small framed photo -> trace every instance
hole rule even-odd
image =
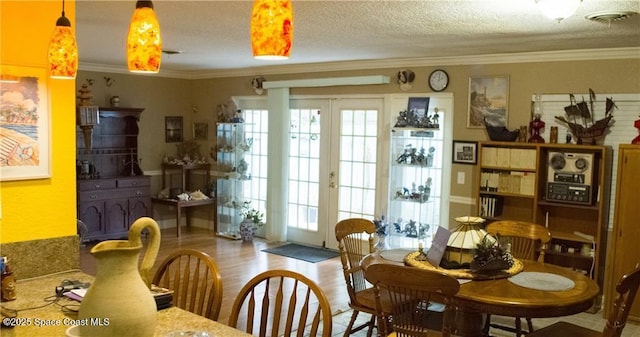
[[[209,128],[208,124],[209,123],[200,121],[201,122],[194,122],[193,125],[193,139],[196,140],[208,140],[208,136]]]
[[[179,116],[166,116],[165,119],[165,142],[170,143],[179,142],[183,142],[183,117]]]
[[[469,164],[473,165],[477,164],[477,160],[478,142],[474,141],[461,141],[453,140],[453,153],[452,162],[460,164]]]
[[[467,122],[467,128],[485,128],[485,122],[492,126],[507,126],[509,89],[509,77],[505,75],[503,76],[473,77],[469,78],[468,104],[469,108]]]

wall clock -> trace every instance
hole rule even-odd
[[[429,81],[429,86],[433,91],[438,92],[442,91],[446,89],[449,83],[449,77],[446,71],[442,69],[435,69],[429,76],[428,83]]]

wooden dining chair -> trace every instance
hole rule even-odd
[[[533,223],[519,221],[505,220],[501,220],[490,223],[486,227],[487,232],[502,239],[506,239],[510,245],[510,252],[514,258],[536,261],[544,264],[544,259],[546,246],[551,239],[551,235],[546,227]],[[520,316],[515,318],[515,327],[510,327],[491,323],[490,317],[487,317],[487,330],[491,327],[515,333],[517,337],[521,336],[527,332],[522,330],[522,325]],[[529,333],[534,330],[531,318],[526,317]]]
[[[529,337],[564,337],[569,336],[592,337],[620,337],[626,325],[627,319],[640,285],[640,269],[637,264],[635,269],[628,274],[622,276],[616,286],[617,295],[613,300],[612,310],[607,318],[606,324],[602,332],[593,330],[563,321],[558,322],[526,335]]]
[[[295,336],[299,337],[316,336],[328,337],[332,336],[332,315],[329,302],[324,292],[315,282],[303,275],[293,271],[277,269],[263,272],[257,275],[245,284],[236,297],[231,310],[229,325],[254,335],[262,337],[273,336]]]
[[[223,290],[223,283],[219,269],[212,257],[203,252],[191,249],[181,249],[173,252],[161,263],[154,276],[152,284],[169,289],[174,291],[172,301],[175,306],[213,320],[217,320],[221,309]]]
[[[446,337],[451,336],[454,310],[451,304],[451,298],[460,290],[460,284],[456,279],[448,275],[436,271],[404,266],[380,263],[368,266],[366,272],[366,278],[374,287],[376,295],[376,311],[384,327],[382,330],[389,336],[405,336],[420,337],[441,336]],[[381,300],[386,296],[391,305],[391,319],[388,320],[381,316],[387,314],[382,311]],[[431,303],[437,303],[445,305],[444,313],[428,310]]]
[[[362,218],[350,218],[338,222],[335,227],[335,233],[341,258],[342,266],[349,299],[349,305],[353,311],[351,318],[343,337],[346,337],[365,328],[368,328],[367,337],[372,337],[373,328],[376,326],[376,312],[375,295],[373,287],[367,283],[362,270],[360,266],[360,262],[364,256],[374,252],[374,242],[375,224],[370,220]],[[353,327],[360,311],[371,315],[370,320],[363,324]]]

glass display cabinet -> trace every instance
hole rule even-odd
[[[391,129],[390,150],[389,191],[388,213],[385,220],[388,228],[387,239],[387,246],[396,247],[416,248],[420,245],[430,246],[432,237],[440,223],[442,169],[443,171],[444,136],[440,126],[442,111],[436,107],[430,109],[401,111]]]
[[[243,199],[242,190],[243,184],[250,180],[249,166],[244,156],[250,149],[251,145],[251,141],[246,139],[244,127],[246,123],[217,123],[217,133],[216,162],[214,166],[214,173],[217,180],[217,235],[223,237],[234,239],[240,239],[239,225],[242,220],[242,211],[247,202]]]

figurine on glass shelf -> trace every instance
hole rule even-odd
[[[418,236],[418,229],[416,225],[416,221],[412,220],[408,220],[410,221],[405,225],[404,232],[406,233],[406,237],[417,238]]]
[[[428,224],[424,224],[420,223],[418,232],[419,238],[425,238],[428,230],[430,229],[430,225]]]
[[[409,144],[410,145],[406,145],[404,150],[402,154],[397,157],[396,162],[399,164],[407,164],[410,162],[412,146]]]
[[[436,109],[434,115],[430,116],[427,111],[420,115],[417,110],[404,110],[399,112],[396,123],[394,127],[404,127],[427,128],[438,128],[439,126],[438,122],[439,116]]]
[[[395,199],[400,199],[409,200],[422,203],[428,201],[431,187],[432,179],[428,178],[424,185],[417,186],[416,183],[412,183],[411,191],[408,187],[403,187],[396,191]]]

